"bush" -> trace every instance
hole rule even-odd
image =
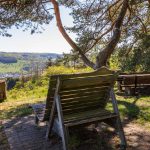
[[[53,66],[51,67],[49,67],[44,73],[45,76],[48,77],[51,75],[62,74],[71,74],[75,73],[88,72],[92,71],[92,69],[87,67],[88,68],[80,69],[69,68],[62,66],[57,66],[59,67]]]

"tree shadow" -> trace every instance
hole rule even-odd
[[[123,109],[119,108],[121,109],[120,112],[122,115],[127,117],[128,121],[133,121],[131,120],[137,119],[140,113],[140,109],[136,104],[136,103],[138,100],[139,99],[136,99],[131,103],[123,100],[119,100],[117,101],[120,108],[121,106],[121,105],[126,107]]]

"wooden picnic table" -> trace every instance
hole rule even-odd
[[[120,91],[124,91],[128,94],[131,95],[129,94],[133,94],[135,95],[138,89],[139,92],[141,88],[142,89],[143,89],[147,87],[150,87],[150,73],[148,74],[149,73],[141,74],[143,73],[139,74],[138,73],[136,74],[123,74],[119,75],[117,82],[118,80],[118,87]]]

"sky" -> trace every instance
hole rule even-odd
[[[65,40],[62,36],[57,27],[56,24],[55,17],[52,22],[51,21],[49,25],[45,25],[43,26],[45,30],[40,34],[30,34],[30,30],[25,32],[22,31],[22,29],[16,30],[18,29],[12,28],[9,33],[13,34],[12,35],[12,37],[4,37],[0,36],[0,51],[3,52],[25,52],[44,53],[57,53],[62,54],[63,52],[68,53],[70,52],[71,48],[70,46]],[[69,26],[73,25],[71,16],[69,16],[69,9],[63,8],[61,8],[61,13],[62,21],[64,26]],[[74,34],[73,34],[69,34],[74,40],[75,36]]]

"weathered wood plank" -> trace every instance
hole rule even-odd
[[[76,97],[67,99],[60,101],[62,102],[62,106],[74,105],[78,103],[80,104],[81,103],[89,103],[97,101],[99,101],[100,104],[102,101],[102,104],[106,95],[106,93],[97,93],[96,95],[99,97],[94,97],[94,95],[91,95],[90,97],[90,94],[88,98],[88,95],[80,97]]]
[[[112,84],[108,83],[104,84],[100,84],[99,86],[99,84],[92,86],[94,85],[90,86],[87,86],[74,88],[66,89],[62,90],[61,88],[61,91],[59,93],[61,96],[64,95],[76,94],[80,93],[89,92],[101,90],[105,89],[106,88],[110,88],[108,87],[112,86]]]
[[[84,77],[92,76],[99,75],[113,74],[117,74],[118,76],[118,72],[110,70],[109,69],[105,67],[101,67],[101,68],[95,71],[86,73],[80,73],[72,74],[68,74],[54,75],[54,78],[57,77],[55,78],[60,77],[60,80],[69,79],[71,78]]]
[[[91,105],[90,107],[82,106],[81,107],[78,107],[76,108],[75,106],[74,108],[68,108],[68,109],[64,109],[63,112],[64,115],[73,114],[78,112],[90,111],[95,109],[98,109],[98,108],[101,109],[102,107],[101,105],[93,104],[93,105]],[[104,107],[104,106],[103,107]]]
[[[74,120],[76,120],[84,118],[89,118],[93,117],[97,115],[110,114],[112,113],[110,112],[109,111],[104,109],[101,109],[97,108],[99,109],[94,109],[90,111],[79,112],[72,114],[64,115],[64,121],[67,122]]]
[[[95,88],[89,89],[91,88],[87,89],[82,89],[74,91],[72,91],[65,93],[60,94],[61,98],[62,99],[66,99],[78,97],[87,96],[96,94],[100,93],[98,94],[103,93],[105,93],[108,89],[108,87],[103,87],[105,88]]]
[[[84,78],[76,78],[64,80],[63,81],[61,88],[62,90],[64,89],[71,88],[75,88],[85,86],[94,85],[107,83],[110,84],[108,83],[113,83],[113,82],[115,79],[116,78],[112,75],[107,75],[105,76],[95,76]]]
[[[150,74],[146,74],[148,75],[138,75],[137,78],[137,85],[150,85]]]
[[[83,101],[87,99],[87,100],[91,101],[89,100],[93,101],[91,100],[97,98],[98,99],[99,98],[103,98],[103,96],[107,93],[108,89],[106,92],[106,90],[102,92],[100,92],[90,93],[86,95],[79,95],[75,96],[77,95],[70,97],[63,97],[61,100],[62,103],[66,103],[74,101],[82,101],[83,99]]]
[[[78,103],[74,105],[70,105],[66,106],[63,107],[63,111],[67,112],[68,109],[69,113],[68,111],[69,114],[71,110],[73,114],[74,112],[74,110],[79,109],[85,109],[83,110],[88,109],[90,111],[92,107],[93,109],[94,105],[97,109],[97,107],[100,108],[104,107],[106,103],[99,103],[99,101],[95,102],[88,103],[87,104],[85,103]]]
[[[86,124],[98,122],[102,121],[106,119],[115,117],[116,119],[117,115],[115,114],[108,114],[106,115],[93,117],[89,119],[90,118],[86,119],[82,119],[77,121],[76,119],[76,121],[72,121],[65,123],[65,126],[69,126],[67,127],[74,126],[84,124]]]
[[[121,141],[121,145],[125,146],[126,148],[127,142],[126,144],[126,140],[123,129],[121,122],[119,111],[116,98],[114,92],[114,91],[115,90],[111,89],[110,93],[112,100],[113,107],[114,111],[114,113],[118,115],[117,119],[116,117],[115,125],[117,130],[118,130]]]

